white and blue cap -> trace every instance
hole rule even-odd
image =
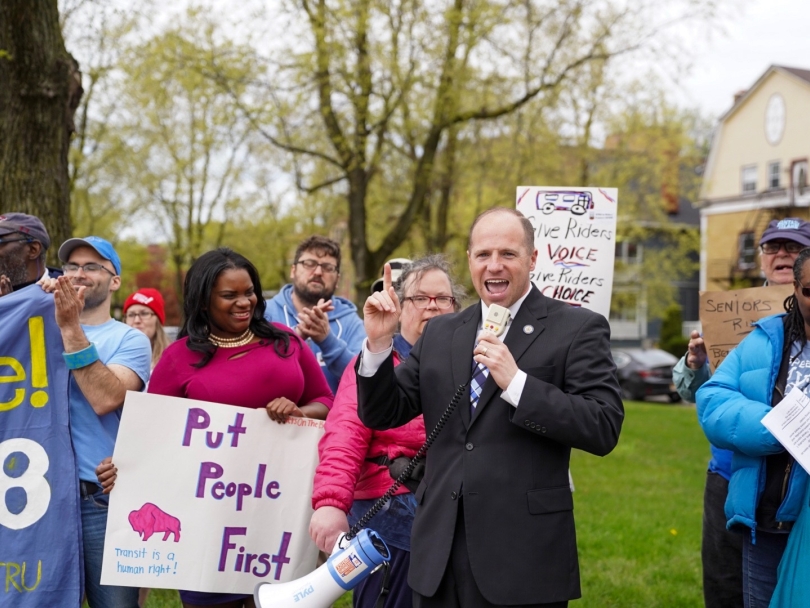
[[[779,220],[772,220],[764,231],[760,241],[760,245],[769,241],[779,239],[784,239],[790,241],[794,241],[806,247],[810,245],[810,223],[800,218],[791,217]]]
[[[63,262],[68,262],[70,255],[76,248],[85,246],[90,247],[96,251],[101,257],[111,262],[115,270],[117,275],[121,275],[121,263],[118,255],[110,242],[100,237],[94,236],[90,236],[82,238],[75,238],[69,239],[62,244],[59,249],[58,254],[59,259]]]
[[[405,258],[394,258],[387,261],[386,263],[390,265],[391,269],[391,274],[392,284],[395,284],[401,275],[406,266],[412,263],[412,260]],[[384,278],[380,277],[372,283],[371,290],[372,294],[383,290]]]

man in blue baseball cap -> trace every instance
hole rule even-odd
[[[70,429],[80,482],[82,527],[86,593],[90,608],[131,608],[138,605],[138,589],[134,587],[115,587],[100,584],[103,549],[106,527],[108,498],[97,483],[95,468],[105,458],[112,455],[120,420],[122,407],[127,390],[142,391],[149,379],[151,359],[151,344],[145,334],[112,318],[110,311],[112,294],[120,288],[121,262],[113,246],[101,237],[91,236],[83,238],[72,238],[61,245],[58,253],[65,275],[47,283],[46,290],[54,292],[56,320],[62,335],[65,362],[71,371],[71,385],[69,402],[71,425]]]

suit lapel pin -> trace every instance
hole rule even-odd
[[[531,325],[525,325],[523,328],[523,332],[528,335],[534,332],[534,327]]]

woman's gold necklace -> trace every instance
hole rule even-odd
[[[221,338],[209,333],[208,340],[217,347],[226,348],[234,348],[243,346],[251,342],[255,336],[249,327],[242,335],[235,338],[225,339],[227,338]]]

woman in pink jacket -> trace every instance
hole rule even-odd
[[[413,457],[426,439],[422,415],[401,427],[384,431],[374,431],[364,426],[358,418],[356,379],[353,361],[345,370],[332,408],[326,421],[326,432],[319,445],[320,461],[316,471],[312,503],[315,512],[311,519],[310,534],[321,550],[330,554],[339,535],[348,530],[394,482],[383,462],[403,456]],[[452,281],[447,263],[441,255],[430,255],[404,266],[394,286],[402,304],[399,333],[394,337],[395,365],[406,359],[430,318],[438,315],[456,312],[460,309],[464,291]],[[392,553],[388,584],[390,591],[385,602],[385,608],[411,608],[412,593],[407,583],[410,552],[410,535],[416,504],[413,495],[404,485],[367,526],[382,535]],[[383,574],[380,570],[355,587],[353,598],[354,607],[373,608],[381,588]]]

